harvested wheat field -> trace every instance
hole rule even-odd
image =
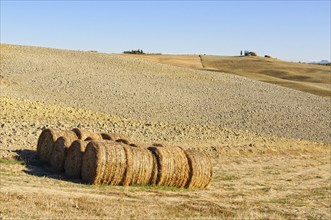
[[[212,71],[226,72],[260,81],[274,84],[321,96],[331,97],[331,70],[330,66],[289,62],[283,61],[275,58],[255,57],[235,57],[213,56],[200,56],[204,69]]]
[[[0,175],[0,218],[5,219],[17,218],[22,219],[40,218],[65,219],[106,219],[113,218],[162,219],[166,218],[199,219],[330,219],[331,145],[330,133],[331,113],[330,98],[320,96],[231,74],[167,65],[132,57],[88,52],[1,44],[0,104]],[[67,136],[57,130],[71,131],[74,127],[80,129],[69,133],[75,138],[57,148],[61,156],[71,154],[70,146],[77,145],[72,161],[82,162],[79,158],[88,150],[88,160],[82,167],[87,170],[90,161],[98,161],[97,155],[106,157],[111,164],[117,157],[121,163],[116,164],[116,172],[103,164],[101,159],[96,173],[89,173],[84,177],[100,185],[90,185],[76,178],[80,171],[71,170],[72,174],[56,173],[52,166],[37,158],[42,157],[49,161],[55,143],[60,136]],[[190,179],[186,183],[176,176],[166,177],[152,166],[156,161],[160,165],[169,164],[174,172],[181,170],[180,176]],[[135,157],[145,161],[152,157],[143,153],[150,147],[159,158],[150,163],[148,170],[142,169],[140,162],[123,159]],[[198,161],[212,165],[212,174],[202,170]],[[170,182],[185,188],[170,186],[157,186],[157,181]],[[168,153],[166,149],[178,146],[176,155]],[[210,183],[202,181],[197,176],[212,179]],[[169,154],[174,159],[166,160],[160,156]],[[150,171],[153,184],[146,184]],[[58,168],[66,167],[66,160]],[[44,139],[38,140],[43,131]],[[185,157],[189,158],[187,162],[180,160]],[[191,167],[195,167],[196,172],[191,172]],[[114,146],[102,148],[110,143]],[[206,188],[195,188],[207,184]],[[85,148],[85,138],[89,142]],[[44,152],[39,152],[42,144]]]

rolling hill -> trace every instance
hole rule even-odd
[[[306,79],[299,76],[288,79],[274,77],[269,64],[262,64],[271,72],[255,74],[252,80],[242,72],[244,77],[220,71],[225,66],[230,69],[232,64],[238,68],[240,58],[231,58],[234,64],[224,58],[202,56],[202,65],[199,56],[145,56],[150,60],[145,60],[143,56],[128,56],[17,45],[1,44],[0,68],[0,219],[110,219],[146,219],[184,219],[193,218],[202,219],[330,219],[330,181],[331,177],[330,98],[320,96],[260,81],[275,80],[286,80],[320,86],[329,79],[322,74],[323,69],[316,73],[316,78],[312,79],[307,72]],[[132,140],[142,146],[149,146],[153,143],[160,143],[166,146],[180,146],[184,149],[197,149],[206,153],[213,159],[213,180],[208,188],[201,190],[190,190],[170,187],[89,185],[78,179],[72,179],[56,172],[36,157],[36,148],[38,137],[44,128],[72,129],[74,126],[97,132],[113,132],[125,134]],[[249,66],[263,61],[241,60]],[[282,66],[275,60],[271,67]],[[299,71],[294,68],[292,77]],[[219,66],[220,61],[229,64]]]
[[[126,54],[125,56],[140,58],[160,63],[183,67],[208,70],[209,71],[229,73],[260,81],[298,90],[321,96],[331,97],[331,67],[327,66],[311,64],[288,62],[273,58],[268,58],[256,56],[247,57],[233,56],[190,55],[132,55]]]

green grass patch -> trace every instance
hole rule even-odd
[[[24,165],[24,161],[13,159],[0,159],[0,164],[4,164],[13,165],[17,164],[20,165]]]
[[[319,199],[324,199],[328,197],[329,197],[330,193],[330,191],[328,190],[330,190],[329,186],[324,186],[322,187],[316,188],[310,191],[311,192],[310,195],[318,198]]]

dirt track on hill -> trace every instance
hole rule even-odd
[[[87,52],[60,50],[44,48],[7,45],[1,44],[1,81],[1,96],[20,98],[92,110],[131,119],[143,121],[147,124],[152,123],[166,123],[174,125],[193,125],[201,128],[201,133],[210,131],[209,127],[242,131],[246,130],[263,135],[265,134],[331,143],[329,127],[331,120],[329,116],[331,111],[330,99],[317,96],[228,74],[194,70],[155,63],[134,58]],[[178,128],[180,135],[185,135],[185,131]]]

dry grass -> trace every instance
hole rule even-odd
[[[330,67],[326,66],[318,65],[287,62],[272,58],[256,57],[237,57],[215,56],[201,56],[202,64],[205,70],[217,71],[235,74],[259,81],[275,84],[294,89],[322,96],[331,96],[331,72]]]
[[[217,159],[213,159],[214,171],[214,177],[209,187],[202,190],[192,190],[152,187],[132,187],[110,186],[103,185],[97,186],[81,184],[55,178],[48,178],[53,175],[38,167],[22,165],[21,163],[0,163],[1,177],[0,214],[3,219],[14,218],[26,219],[33,218],[83,219],[88,218],[98,219],[111,218],[121,219],[136,218],[161,219],[159,218],[232,219],[330,219],[330,177],[331,170],[330,161],[330,147],[290,148],[278,147],[273,154],[259,153],[239,153],[233,149],[229,149]]]

